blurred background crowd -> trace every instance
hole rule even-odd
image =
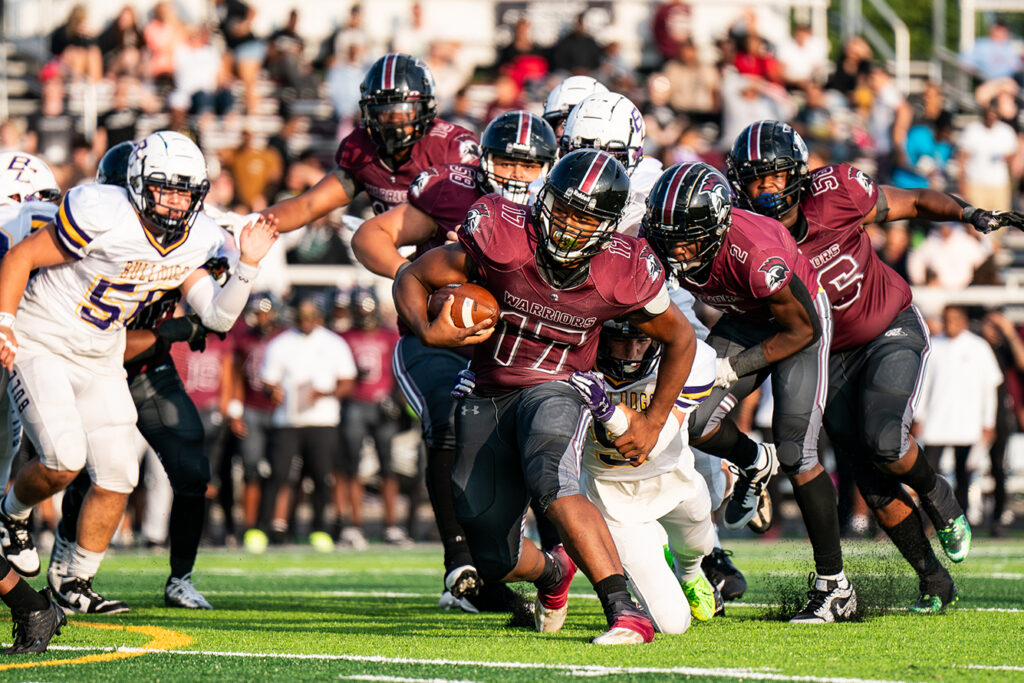
[[[478,132],[497,114],[522,107],[539,113],[550,89],[568,75],[588,74],[635,101],[645,116],[647,153],[669,164],[698,159],[724,168],[724,154],[739,131],[758,118],[790,121],[809,144],[812,169],[832,162],[850,162],[885,184],[951,191],[986,209],[1021,209],[1024,166],[1020,86],[1024,73],[1021,40],[1003,17],[983,15],[978,38],[957,59],[969,89],[956,96],[932,73],[904,81],[894,76],[893,63],[861,36],[814,24],[810,12],[759,8],[730,3],[713,25],[696,20],[704,1],[492,2],[494,40],[487,50],[453,36],[473,34],[445,0],[393,0],[388,27],[368,26],[369,7],[357,2],[297,4],[233,0],[138,2],[99,12],[92,4],[48,1],[33,4],[51,13],[25,21],[26,2],[5,2],[0,147],[37,153],[50,163],[63,189],[93,179],[96,163],[108,146],[161,129],[179,130],[196,140],[207,156],[212,187],[206,205],[247,214],[313,186],[332,166],[337,142],[358,124],[359,84],[368,66],[388,49],[423,57],[435,76],[440,117]],[[214,472],[210,541],[234,544],[248,528],[261,528],[278,542],[325,530],[348,547],[364,547],[368,536],[400,545],[435,533],[422,493],[422,462],[417,429],[396,390],[390,362],[395,320],[387,290],[356,265],[348,245],[352,230],[372,210],[364,198],[282,239],[238,328],[200,354],[178,349],[175,363],[207,421]],[[934,332],[932,352],[915,430],[944,471],[954,478],[972,523],[1001,535],[1012,524],[1024,484],[1024,345],[1013,295],[1024,271],[1024,235],[980,235],[964,225],[921,222],[867,227],[882,259],[911,283]],[[166,537],[159,467],[153,467],[120,541],[162,545]],[[337,338],[338,368],[304,368],[302,351],[286,350],[271,376],[263,356],[292,330]],[[318,430],[302,459],[274,459],[273,434],[293,429]],[[841,503],[848,534],[872,534],[866,508],[848,484]],[[757,396],[740,408],[750,426],[766,425],[770,396]],[[642,17],[627,40],[611,17],[627,10]],[[782,502],[783,518],[794,517],[795,506]],[[239,399],[245,411],[228,408]]]

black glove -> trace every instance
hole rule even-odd
[[[176,342],[187,341],[192,351],[205,351],[207,330],[196,315],[188,315],[183,317],[172,318],[161,323],[156,330],[158,338],[169,344]],[[220,333],[222,340],[224,333]]]
[[[1024,231],[1024,214],[1012,211],[988,211],[969,206],[962,213],[963,221],[969,223],[981,233],[986,234],[1004,227],[1014,227]]]

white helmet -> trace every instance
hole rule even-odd
[[[574,106],[589,95],[596,93],[608,93],[608,88],[592,77],[586,76],[572,76],[565,79],[552,90],[544,104],[543,118],[557,131],[559,125],[563,123]]]
[[[2,152],[0,156],[0,205],[15,204],[31,200],[52,201],[59,199],[61,193],[53,173],[45,161],[36,156],[21,152]]]
[[[189,138],[179,133],[170,131],[159,131],[148,136],[135,146],[129,158],[127,176],[129,197],[133,205],[150,227],[162,231],[158,238],[165,247],[178,240],[188,229],[201,209],[203,200],[209,189],[205,160],[198,146]],[[154,189],[186,191],[192,199],[186,210],[177,209],[164,205],[163,213],[158,211],[159,206],[154,195]]]
[[[586,97],[573,108],[566,121],[560,143],[563,154],[576,149],[587,148],[604,150],[617,158],[626,168],[628,173],[632,173],[643,157],[643,145],[646,135],[643,116],[637,107],[625,96],[615,93],[596,93]]]

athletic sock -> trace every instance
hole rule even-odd
[[[23,612],[36,611],[45,609],[49,606],[49,602],[45,596],[36,591],[21,577],[12,589],[0,597],[5,604],[13,610],[17,610]]]
[[[539,576],[533,582],[539,591],[545,591],[556,587],[562,578],[562,573],[560,565],[552,558],[548,552],[542,552],[544,560],[544,566]]]
[[[446,571],[465,565],[473,565],[473,560],[463,530],[456,518],[451,483],[451,470],[455,457],[455,449],[428,447],[425,480],[429,497],[443,546],[444,564]]]
[[[835,575],[843,572],[843,565],[839,526],[836,490],[828,474],[824,470],[817,476],[803,485],[793,485],[793,493],[801,512],[812,548],[817,575]]]
[[[923,508],[936,529],[944,529],[955,519],[965,513],[957,501],[953,489],[945,478],[938,475],[924,456],[923,450],[918,446],[918,454],[914,465],[903,475],[894,475],[900,482],[907,485],[917,493]]]
[[[98,571],[106,551],[100,552],[95,552],[84,549],[79,544],[75,543],[72,548],[71,560],[69,564],[68,571],[69,576],[88,580],[95,576]]]
[[[29,517],[34,506],[25,504],[20,501],[15,494],[13,486],[7,493],[4,498],[2,508],[3,514],[12,519],[19,520],[24,520]]]
[[[906,518],[894,526],[882,528],[902,555],[922,580],[945,571],[939,562],[925,534],[921,518],[914,509]]]
[[[757,443],[741,432],[731,419],[723,419],[717,432],[697,447],[710,454],[729,461],[741,468],[747,468],[755,464],[758,459],[760,452]]]
[[[636,610],[636,606],[629,592],[625,576],[621,574],[613,574],[593,585],[601,603],[608,625],[611,626],[615,618],[624,607]]]
[[[193,570],[203,530],[207,500],[201,496],[189,496],[174,494],[170,513],[169,528],[170,562],[171,577],[182,578]]]

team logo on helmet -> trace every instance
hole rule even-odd
[[[716,222],[720,224],[724,224],[728,221],[731,208],[731,202],[730,198],[726,193],[726,187],[714,174],[708,174],[704,183],[699,192],[706,196],[708,200],[711,212]]]
[[[773,256],[766,259],[757,270],[764,273],[765,283],[770,293],[774,293],[778,289],[787,281],[787,277],[791,269],[782,258],[777,256]]]

